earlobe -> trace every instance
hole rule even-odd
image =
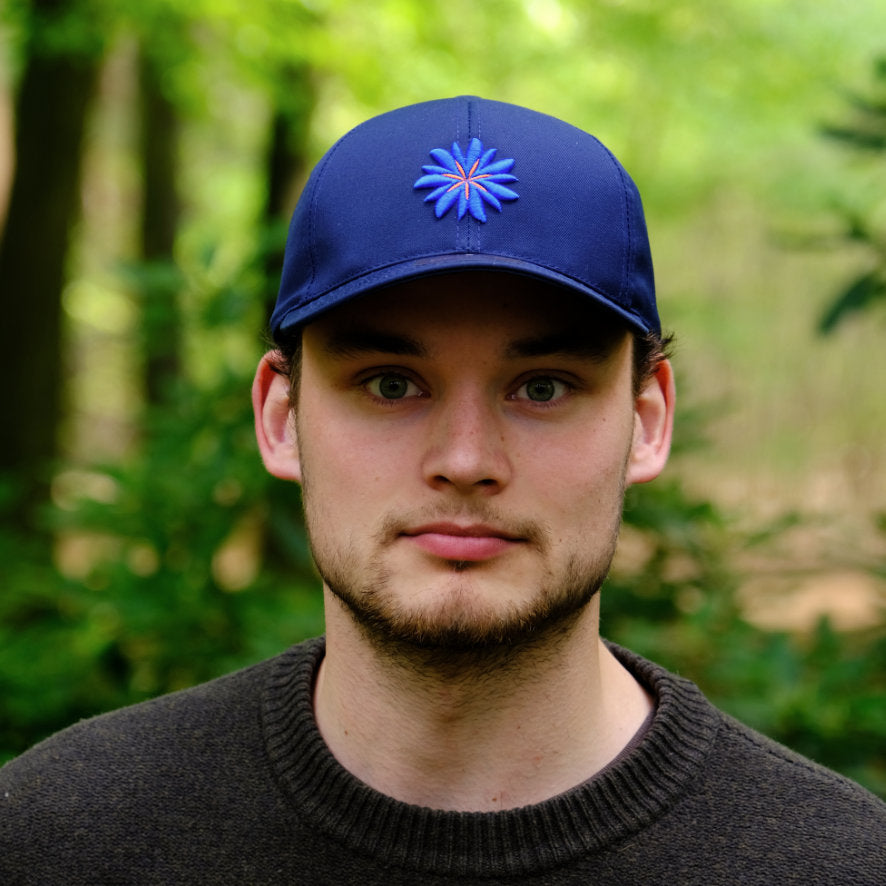
[[[675,387],[672,367],[669,361],[664,360],[659,365],[638,396],[635,401],[634,436],[625,480],[630,484],[648,482],[658,476],[666,464],[670,450],[674,419],[675,397]]]
[[[301,482],[301,473],[296,431],[291,408],[289,380],[274,369],[272,362],[277,354],[269,351],[259,362],[252,388],[252,397],[257,443],[266,469],[273,475],[282,479]]]

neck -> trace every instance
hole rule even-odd
[[[338,761],[370,787],[404,802],[439,809],[470,811],[500,810],[540,802],[586,780],[615,758],[641,726],[652,706],[647,695],[598,640],[599,594],[574,622],[542,642],[482,655],[474,652],[443,656],[423,651],[393,653],[368,639],[341,603],[327,592],[327,654],[319,672],[315,692],[315,711],[320,731]]]

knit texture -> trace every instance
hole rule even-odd
[[[619,648],[613,651],[656,698],[656,715],[635,749],[588,782],[536,806],[495,813],[443,812],[401,804],[361,784],[335,761],[315,727],[311,701],[313,679],[325,646],[313,639],[259,665],[194,688],[79,723],[45,741],[0,770],[0,882],[11,886],[99,884],[419,884],[680,884],[886,884],[886,805],[862,788],[759,735],[713,708],[694,684]]]

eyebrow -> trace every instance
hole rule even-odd
[[[354,327],[337,330],[327,339],[322,349],[328,356],[343,358],[355,357],[367,354],[378,353],[402,356],[427,357],[428,353],[424,345],[419,341],[407,335],[389,333],[367,327]]]
[[[610,356],[621,339],[619,332],[611,328],[599,333],[558,332],[548,335],[519,339],[509,344],[505,354],[509,358],[517,358],[559,356],[602,361]]]
[[[509,343],[505,351],[505,358],[512,359],[561,356],[602,362],[610,356],[620,340],[618,330],[608,329],[600,333],[561,331],[546,335],[525,337]],[[369,354],[385,354],[423,358],[429,357],[429,351],[421,341],[406,334],[392,333],[361,326],[336,330],[323,344],[323,352],[330,357],[341,358],[351,358]]]

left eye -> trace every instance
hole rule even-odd
[[[407,377],[397,374],[383,374],[368,380],[366,386],[370,393],[382,399],[389,400],[395,400],[420,393],[419,388]]]
[[[517,398],[525,398],[534,402],[547,402],[562,396],[567,392],[568,386],[563,382],[554,378],[542,376],[530,379],[517,390]]]

